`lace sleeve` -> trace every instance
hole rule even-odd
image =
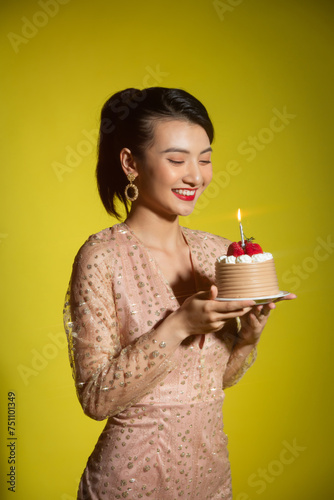
[[[238,336],[241,326],[240,319],[237,317],[235,322],[232,323],[230,327],[230,332],[226,339],[227,342],[230,346],[230,351],[231,353],[225,371],[223,379],[223,389],[230,387],[236,384],[244,375],[248,369],[252,366],[256,359],[257,355],[257,350],[255,346],[249,354],[245,357],[236,351],[234,348],[237,342]]]
[[[126,408],[137,402],[164,378],[175,367],[172,355],[176,348],[161,340],[157,340],[154,329],[145,333],[127,346],[121,346],[118,320],[115,307],[112,284],[112,269],[103,258],[101,252],[97,255],[90,251],[85,250],[85,245],[76,258],[65,304],[64,317],[65,328],[68,340],[69,354],[78,397],[85,413],[93,419],[101,420],[119,413]]]
[[[252,366],[256,359],[257,351],[255,347],[254,347],[247,357],[240,364],[240,359],[241,355],[235,354],[232,351],[227,367],[230,371],[228,379],[224,377],[223,382],[223,387],[224,389],[232,386],[236,384],[244,375],[248,369]]]

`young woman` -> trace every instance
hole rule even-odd
[[[223,431],[222,410],[225,388],[235,384],[254,361],[258,341],[274,303],[257,307],[253,301],[233,302],[216,302],[217,290],[214,284],[214,266],[216,258],[226,253],[230,241],[217,236],[180,227],[179,216],[189,215],[212,178],[211,149],[213,127],[205,108],[198,100],[181,89],[149,88],[144,90],[128,89],[111,96],[102,109],[97,177],[101,199],[108,212],[118,217],[116,202],[125,203],[127,219],[90,237],[80,250],[75,260],[66,304],[65,322],[78,397],[85,413],[95,420],[109,419],[88,461],[79,486],[78,500],[153,498],[161,500],[188,499],[232,499],[231,480],[226,437]]]

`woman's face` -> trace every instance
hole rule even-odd
[[[210,141],[205,131],[201,126],[186,121],[176,120],[160,120],[155,123],[153,144],[145,151],[145,155],[142,161],[137,162],[138,175],[135,181],[139,191],[138,203],[143,204],[148,208],[163,216],[188,215],[192,212],[199,197],[211,181],[212,176],[211,153]]]

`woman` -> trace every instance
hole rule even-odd
[[[86,414],[96,420],[109,419],[87,464],[79,486],[78,499],[137,499],[149,497],[162,500],[232,498],[230,468],[221,412],[225,388],[237,382],[255,359],[256,346],[274,303],[257,307],[253,301],[216,302],[217,289],[214,285],[214,264],[217,257],[226,253],[230,241],[217,236],[180,227],[178,217],[190,215],[198,199],[212,178],[211,151],[213,128],[205,107],[187,92],[178,89],[150,88],[143,91],[128,89],[111,97],[102,109],[97,177],[100,196],[107,212],[118,217],[116,198],[125,204],[127,220],[90,237],[80,250],[75,260],[66,305],[65,321],[78,397]]]

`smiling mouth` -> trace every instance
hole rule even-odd
[[[196,189],[172,189],[172,192],[180,199],[187,201],[192,201],[195,197],[196,193]]]

